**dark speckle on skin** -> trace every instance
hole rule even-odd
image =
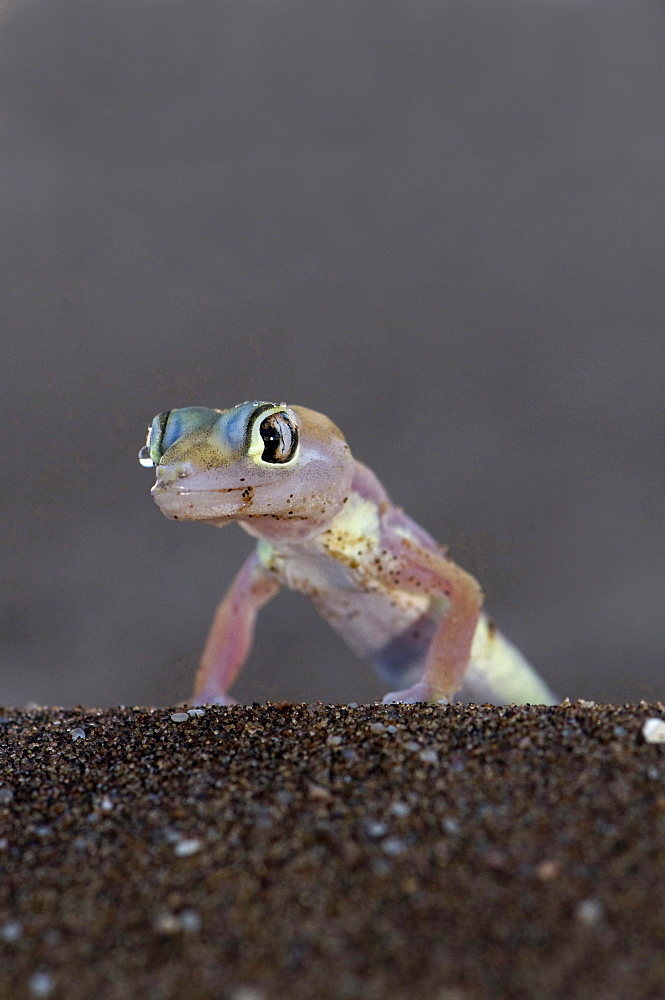
[[[411,997],[576,1000],[665,996],[665,751],[640,737],[645,718],[665,715],[664,704],[615,707],[584,703],[554,707],[386,705],[360,707],[280,704],[211,708],[189,718],[183,709],[2,710],[0,753],[0,997],[32,998],[38,972],[56,1000],[125,1000],[236,1000],[245,994],[265,1000],[404,1000]]]

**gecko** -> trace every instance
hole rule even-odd
[[[151,494],[162,512],[172,520],[201,521],[220,527],[235,521],[258,542],[233,581],[215,614],[195,678],[191,704],[236,704],[230,691],[251,649],[258,611],[284,586],[308,596],[322,616],[358,655],[369,659],[389,690],[382,702],[450,702],[456,698],[494,703],[556,703],[557,699],[521,653],[501,634],[483,610],[483,594],[476,578],[457,565],[431,535],[394,504],[376,475],[352,455],[343,434],[328,417],[305,407],[252,400],[223,410],[194,406],[169,410],[155,416],[139,454],[140,463],[157,471]]]

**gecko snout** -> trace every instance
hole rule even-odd
[[[171,487],[175,484],[187,478],[191,475],[193,470],[184,463],[179,463],[174,465],[165,467],[159,466],[156,469],[156,481],[151,491],[154,493]]]

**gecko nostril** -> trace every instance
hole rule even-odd
[[[176,476],[172,468],[157,467],[156,472],[156,478],[155,487],[159,488],[168,486],[175,480]]]
[[[156,480],[155,487],[159,490],[172,486],[178,480],[185,479],[191,475],[191,470],[185,464],[175,466],[171,465],[166,467],[158,466],[156,469]]]

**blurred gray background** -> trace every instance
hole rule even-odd
[[[159,410],[191,404],[226,407],[248,398],[283,400],[325,411],[344,430],[354,453],[373,467],[395,498],[482,580],[493,616],[563,697],[628,700],[665,698],[663,389],[665,310],[665,7],[661,3],[512,0],[15,0],[0,20],[3,476],[0,704],[165,704],[186,696],[214,607],[253,543],[235,525],[221,531],[165,520],[148,495],[153,476],[135,460],[150,420]],[[236,691],[241,699],[362,700],[378,697],[384,688],[301,597],[282,594],[262,613],[256,647]]]

